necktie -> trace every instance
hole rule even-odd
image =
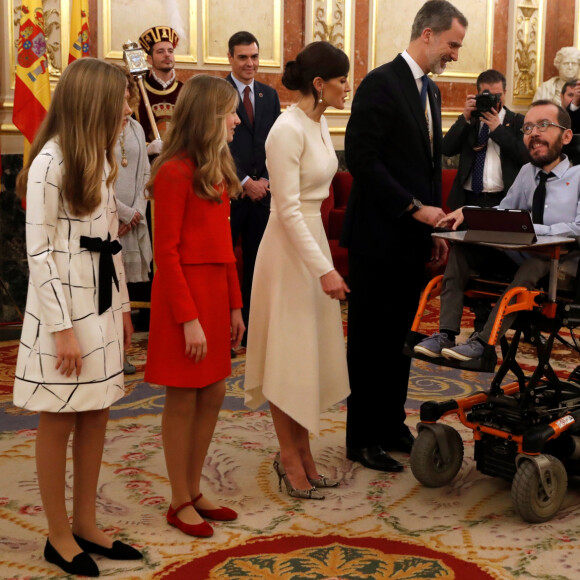
[[[546,194],[546,180],[551,177],[555,176],[552,172],[548,173],[541,171],[538,175],[539,179],[539,183],[534,192],[532,206],[532,222],[538,224],[543,224],[543,217]]]
[[[483,190],[483,179],[485,160],[487,148],[487,143],[489,136],[489,127],[485,124],[481,124],[483,125],[479,133],[477,141],[477,149],[476,151],[472,169],[472,191],[475,193],[481,193]]]
[[[430,131],[429,116],[427,108],[427,102],[428,78],[426,74],[421,77],[422,83],[421,92],[420,94],[421,102],[424,113],[426,123],[429,137],[429,141],[432,147],[432,136]]]
[[[243,104],[247,114],[250,124],[253,125],[254,121],[254,114],[252,104],[250,98],[250,92],[251,90],[249,86],[246,86],[244,90]]]

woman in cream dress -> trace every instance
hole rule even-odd
[[[282,82],[288,89],[301,91],[301,99],[279,117],[271,130],[266,143],[267,164],[270,177],[272,197],[271,215],[257,257],[251,301],[245,382],[246,404],[253,409],[269,401],[280,448],[274,467],[291,496],[313,499],[325,498],[315,487],[335,487],[338,483],[318,474],[310,449],[309,432],[319,435],[321,411],[347,397],[349,393],[348,376],[339,300],[344,298],[348,289],[343,279],[334,268],[321,217],[321,204],[329,194],[329,186],[337,168],[337,160],[323,112],[330,105],[342,110],[349,88],[347,78],[349,63],[345,53],[325,42],[315,42],[303,49],[296,59],[287,63]]]

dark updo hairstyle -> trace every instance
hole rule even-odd
[[[326,81],[335,78],[346,76],[349,71],[349,59],[345,53],[328,42],[324,41],[317,41],[309,44],[297,55],[296,60],[287,61],[282,79],[284,86],[291,90],[298,90],[304,95],[312,93],[316,102],[319,95],[313,85],[313,78],[320,77]]]

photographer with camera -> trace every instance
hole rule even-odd
[[[498,205],[512,184],[520,169],[529,159],[523,140],[522,128],[524,116],[511,111],[504,106],[506,83],[505,75],[496,70],[491,69],[480,73],[476,83],[478,95],[467,95],[464,111],[443,138],[442,151],[444,155],[449,156],[460,154],[458,172],[452,187],[447,204],[452,210],[468,204],[482,207],[492,207]]]

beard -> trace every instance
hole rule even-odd
[[[551,145],[550,145],[540,137],[536,137],[530,141],[528,148],[530,155],[532,165],[539,167],[545,167],[560,158],[563,146],[562,136],[561,134],[557,141]],[[535,155],[532,147],[535,143],[539,143],[544,145],[547,147],[547,151],[542,155]]]
[[[434,58],[429,62],[429,69],[432,74],[438,75],[442,74],[445,70],[446,66],[446,63],[442,63],[441,61],[441,57],[438,56]]]

